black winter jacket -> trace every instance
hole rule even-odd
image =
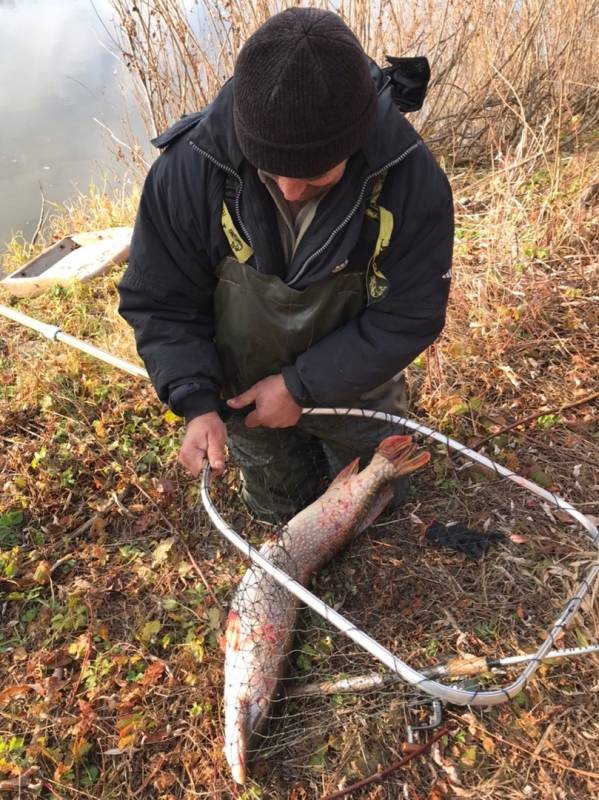
[[[329,191],[318,207],[317,213],[289,265],[285,265],[273,201],[254,168],[244,160],[234,135],[231,80],[204,111],[185,117],[153,143],[164,151],[150,169],[143,190],[133,236],[129,264],[120,285],[120,313],[134,328],[138,349],[160,399],[188,419],[220,407],[221,368],[213,341],[213,311],[214,269],[231,251],[220,225],[226,174],[233,175],[237,189],[233,221],[255,251],[248,266],[278,276],[298,290],[331,274],[335,266],[346,260],[357,242],[374,177],[384,169],[388,171],[379,203],[394,214],[392,242],[382,253],[377,264],[389,281],[390,290],[384,298],[369,305],[359,316],[316,343],[282,371],[289,391],[303,405],[344,405],[390,379],[435,340],[443,328],[450,281],[453,235],[453,211],[450,187],[446,177],[424,144],[393,102],[379,67],[373,66],[373,76],[379,91],[376,120],[364,149],[350,158],[342,180]]]

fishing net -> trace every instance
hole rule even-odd
[[[234,464],[223,477],[209,482],[208,471],[204,476],[203,501],[212,521],[238,550],[239,568],[231,596],[233,609],[278,626],[280,619],[267,603],[257,610],[237,605],[250,558],[255,581],[280,582],[269,602],[301,606],[287,617],[289,629],[281,632],[287,656],[268,676],[278,688],[274,700],[260,699],[262,721],[246,747],[256,775],[268,773],[269,786],[289,787],[325,769],[341,785],[398,757],[399,742],[406,739],[406,725],[428,724],[431,705],[412,714],[411,707],[425,699],[487,707],[520,695],[548,651],[589,643],[595,634],[592,610],[597,573],[599,537],[593,521],[584,515],[589,499],[582,496],[583,470],[593,469],[592,463],[577,463],[567,441],[554,443],[553,457],[573,466],[573,480],[566,485],[542,487],[518,475],[517,455],[510,449],[495,452],[502,465],[416,422],[378,412],[319,410],[308,412],[341,432],[341,438],[357,453],[363,438],[361,426],[380,423],[380,437],[411,432],[415,443],[431,452],[431,462],[402,484],[389,508],[314,576],[307,591],[291,579],[301,567],[301,557],[279,552],[275,543],[264,549],[264,541],[281,542],[282,521],[258,519],[243,500],[246,490]],[[494,660],[517,653],[533,654],[528,663],[467,677],[429,677],[426,670],[455,658],[485,657]],[[272,491],[273,507],[286,499],[291,507],[310,501],[285,480],[277,481],[276,460],[299,445],[280,430],[274,468],[264,470],[263,497]],[[307,438],[301,453],[310,487],[322,490],[330,483],[336,454],[324,452],[321,440]],[[258,647],[266,632],[262,624],[253,643]],[[576,677],[572,660],[561,671]],[[255,687],[240,691],[245,703]],[[228,685],[223,692],[239,692],[239,687]],[[232,448],[233,455],[243,462],[243,453]],[[232,673],[237,684],[243,671]]]

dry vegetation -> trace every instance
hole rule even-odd
[[[0,320],[0,797],[29,796],[16,779],[23,772],[41,798],[251,798],[313,800],[399,759],[410,692],[402,685],[379,692],[282,702],[249,787],[233,789],[222,753],[222,654],[219,647],[225,609],[244,564],[197,510],[197,485],[174,463],[181,428],[157,402],[148,386]],[[380,2],[370,15],[364,2],[338,4],[373,55],[425,52],[431,59],[435,81],[427,106],[416,121],[452,174],[457,218],[454,285],[448,325],[441,341],[409,369],[413,415],[563,496],[588,515],[598,515],[599,451],[597,432],[598,215],[597,68],[591,52],[598,33],[592,2],[517,3],[413,3]],[[596,553],[578,528],[506,481],[471,470],[436,447],[432,467],[420,476],[405,511],[373,528],[317,579],[314,590],[411,663],[423,667],[463,653],[503,655],[534,650]],[[436,749],[355,798],[587,800],[599,794],[599,658],[546,664],[517,700],[486,712],[445,709],[451,732]],[[240,43],[267,14],[267,3],[204,2],[202,49],[173,2],[131,4],[112,0],[126,23],[121,44],[133,69],[141,69],[146,106],[156,128],[206,102],[229,72]],[[116,314],[116,275],[18,304],[20,309],[127,358],[135,359],[131,333]],[[312,614],[305,614],[290,667],[290,683],[373,671],[377,665]],[[507,538],[478,563],[424,545],[421,525],[435,518],[500,529]],[[45,237],[133,221],[136,198],[111,199],[94,191],[53,216]],[[599,621],[595,589],[559,644],[571,646],[598,641]],[[214,487],[224,514],[257,543],[262,535],[235,501],[234,472]],[[15,239],[4,259],[10,269],[30,255],[31,247]],[[504,685],[517,671],[491,679]]]

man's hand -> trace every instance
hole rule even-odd
[[[178,459],[194,476],[198,476],[207,458],[211,468],[216,473],[223,471],[225,456],[225,445],[227,438],[226,426],[217,412],[209,412],[195,418],[188,423]]]
[[[227,401],[231,408],[238,409],[254,403],[256,407],[246,418],[246,426],[251,428],[256,427],[281,428],[294,426],[300,418],[302,410],[287,389],[283,376],[279,374],[268,377],[258,382],[245,392]]]

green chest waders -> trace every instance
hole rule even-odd
[[[278,276],[262,274],[231,257],[226,257],[217,270],[218,282],[214,297],[215,341],[225,376],[225,396],[237,395],[268,375],[278,374],[283,366],[293,364],[297,357],[325,336],[355,317],[366,306],[363,276],[358,273],[339,273],[300,290],[291,289]]]
[[[384,296],[388,288],[386,279],[378,269],[376,261],[381,251],[389,243],[393,222],[390,213],[377,205],[384,175],[373,190],[360,240],[345,269],[301,290],[290,288],[278,276],[259,273],[245,263],[254,253],[236,230],[225,203],[223,207],[223,229],[236,256],[226,257],[217,268],[218,281],[214,296],[215,342],[225,377],[223,390],[226,398],[237,395],[267,376],[276,374],[322,338],[356,317],[370,302]],[[337,472],[357,455],[368,459],[379,440],[389,432],[379,421],[352,419],[351,432],[345,419],[303,416],[295,428],[279,429],[248,429],[241,418],[235,417],[228,421],[229,449],[241,468],[242,496],[257,516],[271,521],[287,519],[316,497],[323,487],[322,480]],[[356,406],[368,407],[367,398],[356,398]]]

